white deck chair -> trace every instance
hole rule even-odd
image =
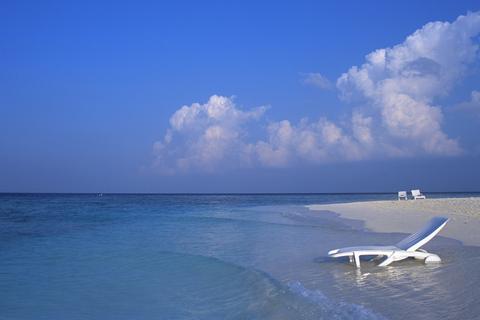
[[[399,191],[398,194],[398,200],[403,200],[401,199],[408,200],[407,191]]]
[[[419,189],[415,189],[417,190],[411,190],[412,196],[414,200],[419,199],[426,199],[425,195],[422,194]]]
[[[418,232],[411,235],[401,241],[395,245],[391,246],[368,246],[348,247],[329,251],[328,255],[335,258],[347,256],[349,257],[351,263],[355,262],[356,267],[360,267],[360,256],[376,256],[374,260],[380,259],[384,256],[384,260],[378,266],[386,266],[395,261],[399,261],[408,258],[414,258],[420,260],[424,260],[425,263],[434,262],[440,262],[441,260],[439,256],[421,249],[419,248],[429,241],[445,226],[448,221],[448,218],[442,217],[433,217],[425,227]]]

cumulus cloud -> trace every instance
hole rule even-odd
[[[236,106],[232,98],[214,95],[204,104],[197,103],[179,108],[170,118],[170,126],[162,140],[155,142],[153,147],[155,156],[154,167],[164,174],[170,174],[196,169],[210,171],[230,166],[244,166],[261,165],[271,167],[285,167],[299,161],[305,161],[311,163],[322,163],[340,160],[359,160],[371,156],[375,144],[375,140],[371,131],[372,119],[355,112],[348,123],[340,126],[324,118],[314,121],[303,119],[296,125],[287,120],[275,122],[266,122],[263,116],[266,108],[260,107],[245,111]],[[247,129],[249,125],[265,127],[264,139],[250,136]]]
[[[283,167],[298,163],[311,163],[316,164],[337,161],[353,161],[378,157],[402,157],[420,155],[455,155],[463,153],[458,141],[448,136],[442,129],[443,114],[440,106],[436,104],[436,98],[449,94],[461,80],[470,64],[478,58],[478,36],[480,32],[480,12],[458,17],[454,22],[431,22],[407,37],[405,41],[395,46],[376,50],[366,56],[365,62],[360,66],[353,66],[336,80],[340,98],[350,103],[353,108],[344,121],[336,123],[321,116],[315,120],[303,119],[296,124],[287,119],[279,121],[265,121],[265,107],[243,110],[237,106],[232,98],[214,95],[204,104],[197,103],[179,108],[170,119],[170,126],[163,139],[154,143],[155,166],[165,173],[200,169],[209,171],[226,166],[254,166]],[[328,79],[317,73],[305,74],[304,82],[324,89],[331,85]],[[464,104],[465,108],[480,108],[480,92],[474,90],[470,101]],[[250,135],[252,126],[262,134],[255,136]]]
[[[302,78],[303,76],[302,82],[306,85],[310,85],[319,88],[323,90],[329,90],[333,88],[333,85],[330,80],[321,74],[319,73],[302,73]]]
[[[382,125],[386,132],[394,140],[408,140],[408,146],[402,146],[405,154],[423,151],[430,154],[453,155],[460,153],[461,149],[457,141],[448,137],[442,130],[441,125],[443,118],[441,108],[434,104],[434,98],[448,94],[465,73],[467,66],[476,59],[478,50],[475,38],[480,33],[480,14],[477,12],[458,17],[455,22],[431,22],[412,34],[402,43],[391,48],[377,50],[367,55],[365,63],[361,67],[354,66],[337,80],[337,86],[343,99],[350,101],[364,100],[379,111]]]
[[[480,116],[480,91],[475,90],[471,92],[471,95],[470,100],[459,104],[454,108],[458,110],[471,112]]]
[[[166,174],[198,168],[205,170],[212,170],[222,162],[229,160],[233,163],[248,162],[250,147],[244,141],[247,137],[247,131],[245,125],[249,122],[257,120],[265,113],[266,107],[259,107],[248,111],[244,111],[237,108],[232,98],[214,95],[204,104],[195,103],[189,106],[184,106],[177,110],[170,118],[170,127],[167,131],[162,141],[155,142],[153,147],[155,158],[154,166]]]
[[[370,147],[373,143],[373,139],[370,131],[371,122],[371,118],[365,118],[359,114],[354,114],[351,120],[350,126],[351,131],[347,132],[342,128],[322,117],[317,121],[310,121],[307,119],[303,119],[296,125],[291,124],[290,121],[286,120],[271,123],[268,127],[267,141],[260,141],[256,143],[256,154],[259,160],[263,165],[275,167],[283,167],[300,160],[312,163],[324,163],[339,160],[358,160],[366,158],[369,154]]]

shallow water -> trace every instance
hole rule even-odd
[[[418,319],[475,319],[480,312],[480,306],[476,302],[480,297],[480,248],[463,246],[460,242],[438,236],[425,248],[441,255],[443,263],[426,265],[416,261],[402,261],[382,269],[369,262],[362,262],[361,271],[342,261],[329,259],[325,252],[336,247],[367,244],[392,244],[403,238],[404,234],[365,233],[362,222],[342,219],[331,213],[315,213],[303,208],[304,204],[394,198],[388,194],[368,195],[103,195],[26,195],[2,194],[0,201],[0,319],[403,319],[407,317]]]

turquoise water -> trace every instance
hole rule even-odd
[[[304,208],[306,204],[395,198],[392,194],[340,195],[102,195],[0,194],[0,319],[403,319],[407,317],[418,319],[476,319],[480,313],[478,301],[480,297],[480,248],[464,246],[453,239],[437,237],[426,247],[443,257],[443,264],[427,265],[413,261],[398,263],[386,268],[379,268],[367,262],[358,270],[343,262],[329,259],[325,254],[329,249],[354,244],[392,244],[406,235],[365,232],[360,221],[340,219],[333,213],[313,213]],[[479,196],[475,194],[435,194],[429,196]]]

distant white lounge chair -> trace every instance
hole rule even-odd
[[[421,193],[419,189],[415,189],[417,190],[411,190],[412,196],[414,200],[421,199],[426,199],[425,195]]]
[[[386,266],[395,261],[399,261],[408,258],[414,258],[420,260],[424,260],[425,263],[436,262],[440,262],[441,260],[439,256],[421,249],[419,248],[429,241],[445,226],[448,221],[448,218],[442,217],[433,217],[425,227],[418,232],[411,235],[401,241],[395,245],[391,246],[368,246],[348,247],[329,251],[328,255],[335,258],[347,256],[349,257],[351,263],[355,262],[356,267],[360,267],[360,256],[375,256],[374,260],[384,259],[378,266]]]
[[[407,191],[399,191],[398,194],[398,200],[408,200]]]

